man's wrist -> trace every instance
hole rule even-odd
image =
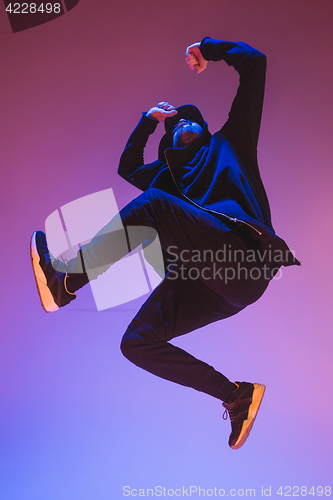
[[[149,115],[149,111],[145,113],[143,113],[143,116],[145,116],[151,120],[157,121],[158,123],[158,120],[152,115],[155,113],[150,113]]]
[[[209,59],[209,55],[205,49],[206,41],[211,40],[211,37],[206,36],[208,37],[204,37],[201,42],[199,47],[202,55],[208,62]]]

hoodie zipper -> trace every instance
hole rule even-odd
[[[185,198],[191,203],[200,209],[204,210],[204,211],[217,214],[222,216],[233,222],[239,222],[246,225],[251,228],[260,235],[262,235],[262,232],[261,232],[253,226],[245,221],[235,218],[233,218],[221,212],[216,211],[211,209],[208,209],[198,204],[185,195],[181,190],[177,184],[169,164],[168,160],[166,159],[168,167],[169,170],[174,183],[178,190],[184,198]]]

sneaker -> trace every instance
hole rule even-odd
[[[221,403],[225,409],[223,416],[226,420],[228,412],[230,418],[232,431],[229,438],[229,446],[233,449],[239,449],[245,442],[251,430],[261,403],[265,390],[265,386],[261,384],[254,384],[243,382],[234,382],[238,387],[226,402]]]
[[[33,232],[31,240],[30,251],[32,265],[38,291],[42,306],[47,313],[53,312],[66,305],[76,298],[76,294],[69,292],[66,286],[67,273],[65,264],[52,258],[47,246],[46,237],[44,233],[40,231]]]

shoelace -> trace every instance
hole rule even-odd
[[[222,406],[226,409],[225,410],[222,416],[223,419],[226,420],[229,413],[230,421],[233,422],[234,418],[235,418],[233,413],[235,405],[235,403],[233,402],[222,402]],[[239,389],[240,385],[239,383],[235,382],[235,384],[237,388],[232,394],[232,395]]]
[[[61,256],[61,258],[65,267],[66,277],[65,275],[64,284],[65,289],[68,294],[73,295],[76,297],[77,297],[77,294],[69,291],[67,287],[67,280],[69,276],[66,269],[68,265],[68,260]]]
[[[64,265],[67,266],[68,266],[68,261],[69,260],[65,259],[62,255],[61,258],[63,262]]]
[[[222,417],[225,421],[228,417],[228,413],[229,415],[231,423],[232,422],[234,418],[233,412],[235,404],[232,402],[229,403],[223,402],[222,405],[225,409],[224,413],[223,413]]]
[[[59,272],[66,273],[66,266],[68,266],[68,261],[61,256],[62,262],[61,261],[54,258],[50,252],[50,256],[52,264],[53,269],[54,269]]]

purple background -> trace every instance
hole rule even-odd
[[[193,485],[205,488],[256,488],[259,497],[262,487],[272,486],[272,498],[279,486],[332,486],[332,226],[332,51],[332,0],[211,0],[190,2],[155,0],[111,2],[81,0],[71,12],[43,26],[13,35],[4,8],[0,16],[1,53],[1,192],[2,261],[1,319],[0,500],[105,500],[123,498],[122,487],[143,488],[161,486],[174,489]],[[61,206],[83,196],[112,187],[120,208],[140,192],[117,176],[118,158],[141,113],[163,99],[177,106],[191,101],[200,108],[214,133],[225,120],[238,85],[238,74],[224,63],[211,63],[200,76],[188,70],[184,60],[186,46],[207,37],[245,41],[268,55],[267,88],[259,147],[259,164],[270,201],[276,231],[296,252],[303,266],[284,269],[282,279],[272,282],[266,294],[255,304],[233,318],[192,333],[174,342],[221,370],[229,379],[256,381],[268,385],[264,402],[250,439],[240,451],[230,451],[227,442],[231,424],[223,421],[221,403],[203,394],[157,378],[135,367],[122,356],[118,346],[123,332],[145,297],[124,305],[97,313],[90,288],[86,287],[75,302],[55,314],[45,314],[40,306],[30,265],[29,241],[32,231],[43,228],[46,217]],[[150,142],[145,161],[154,160],[161,129]]]

